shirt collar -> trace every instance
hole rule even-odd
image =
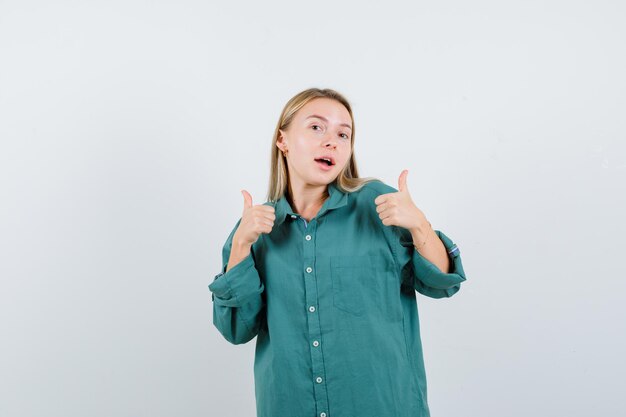
[[[317,214],[318,218],[325,214],[327,211],[341,207],[346,205],[347,203],[348,196],[337,187],[335,182],[333,182],[327,185],[329,196],[325,201]],[[280,225],[288,216],[299,215],[294,212],[285,195],[284,195],[274,203],[269,202],[265,204],[274,206],[275,210],[275,227]]]

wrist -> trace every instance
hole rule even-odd
[[[432,228],[430,222],[425,219],[424,219],[416,226],[410,229],[409,230],[413,238],[423,239],[429,233]]]
[[[426,245],[430,239],[431,235],[434,231],[429,221],[425,221],[419,225],[421,226],[410,229],[410,231],[415,249],[418,250],[422,249]]]
[[[252,245],[252,244],[248,242],[244,242],[240,240],[235,237],[232,242],[232,249],[238,250],[242,250],[249,249]]]

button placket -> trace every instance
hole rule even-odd
[[[311,361],[311,376],[316,383],[314,385],[314,392],[316,405],[319,415],[326,415],[326,411],[322,412],[319,410],[328,410],[328,399],[326,386],[323,382],[325,377],[325,368],[322,349],[320,342],[321,338],[321,331],[320,314],[316,314],[317,308],[323,308],[320,304],[317,281],[322,278],[318,274],[319,270],[316,264],[316,253],[315,236],[319,223],[316,217],[305,226],[302,242],[303,263],[305,291],[305,299],[308,310],[308,317],[307,322],[310,347]]]

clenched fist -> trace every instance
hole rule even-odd
[[[241,221],[233,237],[233,241],[241,245],[251,245],[257,241],[261,233],[270,233],[273,227],[275,219],[275,211],[274,207],[266,205],[253,205],[251,195],[245,190],[241,190],[244,200],[244,207]]]

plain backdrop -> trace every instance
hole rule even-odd
[[[409,192],[435,228],[443,231],[459,245],[468,280],[453,298],[434,300],[417,294],[432,417],[615,416],[623,414],[626,273],[623,264],[626,200],[626,5],[617,1],[557,1],[317,2],[111,1],[0,1],[0,417],[254,416],[253,368],[255,339],[244,345],[230,345],[213,326],[209,284],[221,268],[221,246],[243,211],[242,188],[252,193],[254,205],[266,202],[272,134],[284,103],[296,93],[309,87],[334,88],[348,97],[355,112],[355,152],[361,176],[375,176],[395,187],[402,169],[408,169]]]

